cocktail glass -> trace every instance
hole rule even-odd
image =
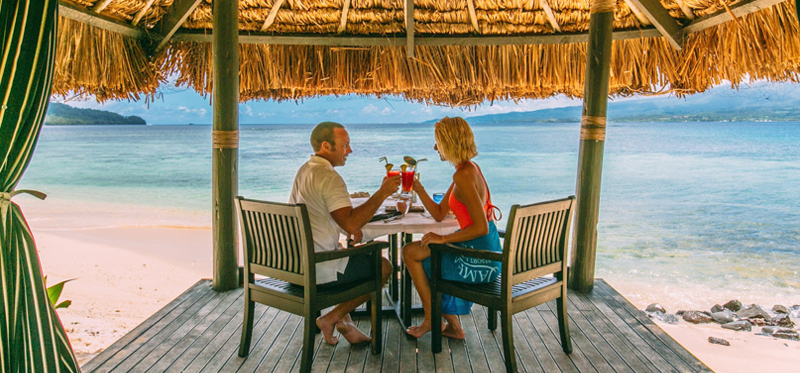
[[[402,194],[409,196],[411,192],[414,180],[415,168],[411,167],[407,167],[405,171],[402,171],[401,175],[402,181]]]
[[[401,175],[401,169],[397,168],[393,168],[393,169],[387,171],[387,178],[390,177],[398,175]],[[391,196],[395,198],[396,198],[397,194],[398,193],[396,193]]]
[[[408,195],[401,194],[397,199],[396,202],[397,211],[404,215],[408,212],[409,208],[410,208],[411,202]]]

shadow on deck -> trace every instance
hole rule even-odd
[[[173,301],[82,367],[83,372],[129,371],[238,372],[282,372],[298,371],[303,325],[300,317],[257,304],[251,353],[247,359],[238,357],[243,301],[242,289],[219,293],[212,290],[210,280],[201,280]],[[592,294],[570,293],[568,309],[574,352],[568,356],[561,351],[554,302],[548,303],[515,315],[515,345],[520,372],[711,372],[706,366],[671,338],[603,280],[597,279]],[[461,317],[468,337],[462,341],[443,339],[443,353],[433,355],[430,351],[430,334],[418,340],[407,337],[394,317],[384,316],[384,347],[380,355],[370,355],[369,344],[351,347],[344,339],[336,346],[325,345],[318,334],[312,371],[319,372],[504,372],[500,327],[495,333],[488,331],[485,307],[475,305],[472,314]],[[369,334],[369,318],[358,318],[359,327]]]

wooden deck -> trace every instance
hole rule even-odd
[[[302,325],[300,317],[257,304],[251,355],[246,360],[237,356],[242,318],[243,298],[241,289],[219,293],[210,289],[210,280],[202,280],[82,367],[83,372],[129,371],[144,372],[287,372],[299,370],[299,354],[302,344]],[[711,372],[706,366],[672,339],[604,281],[597,280],[593,294],[569,293],[570,331],[575,352],[568,356],[561,351],[554,302],[515,315],[515,343],[519,369],[528,372]],[[394,317],[384,317],[384,347],[381,355],[371,355],[368,344],[352,347],[344,340],[334,347],[324,344],[318,335],[312,371],[317,372],[504,372],[500,328],[494,334],[487,329],[486,310],[475,305],[472,314],[461,318],[468,336],[464,341],[444,339],[442,353],[434,355],[430,351],[430,334],[418,340],[407,337]],[[359,318],[359,328],[369,332],[369,318]]]

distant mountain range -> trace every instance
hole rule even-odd
[[[691,122],[750,121],[800,121],[800,90],[797,85],[762,83],[732,91],[729,87],[717,87],[705,93],[686,96],[685,100],[667,96],[639,97],[609,101],[607,113],[609,122]],[[549,123],[580,122],[582,106],[569,106],[539,110],[468,117],[469,123],[512,123],[516,122],[537,123]]]
[[[146,121],[140,117],[136,116],[123,116],[116,113],[101,110],[76,108],[68,105],[54,102],[50,102],[48,110],[45,119],[44,125],[113,125],[117,124],[134,125],[145,125]]]

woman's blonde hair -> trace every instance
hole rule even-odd
[[[469,125],[463,118],[457,117],[452,118],[446,117],[435,123],[435,138],[438,148],[444,159],[456,166],[470,160],[478,155],[473,133]]]

